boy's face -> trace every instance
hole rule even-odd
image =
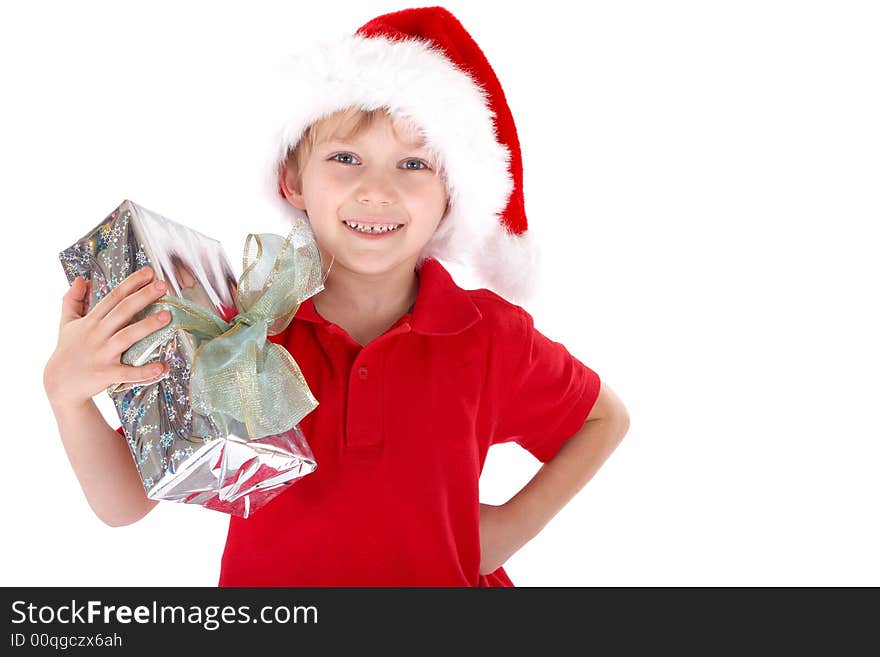
[[[311,226],[326,266],[335,258],[333,267],[342,267],[363,274],[381,274],[400,267],[413,268],[420,254],[444,216],[447,200],[445,184],[426,148],[415,143],[417,136],[406,133],[404,127],[397,125],[396,135],[390,118],[380,116],[368,127],[346,141],[330,140],[340,118],[319,126],[316,144],[303,167],[301,190],[295,189],[295,172],[286,167],[282,170],[284,192],[288,201],[296,207],[307,211]],[[378,236],[362,234],[344,224],[344,220],[364,224],[403,224],[399,229]]]

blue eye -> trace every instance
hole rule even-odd
[[[330,156],[330,160],[338,162],[342,164],[355,164],[354,160],[358,159],[350,153],[342,152]],[[415,171],[424,170],[430,170],[430,166],[422,160],[415,158],[411,158],[404,161],[405,163],[416,162],[419,166],[414,167],[404,166],[405,170],[411,170]],[[351,158],[345,161],[337,158]]]
[[[352,154],[348,153],[337,153],[330,157],[331,160],[337,161],[344,164],[349,164],[349,162],[342,162],[342,161],[335,159],[340,156],[353,158],[354,156]]]
[[[415,162],[424,166],[416,168],[406,167],[409,170],[419,170],[428,169],[430,168],[426,163],[421,160],[417,159],[409,159],[404,162]]]

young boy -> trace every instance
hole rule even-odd
[[[531,315],[503,297],[525,295],[535,254],[527,241],[518,146],[513,121],[494,73],[473,40],[449,12],[438,7],[403,11],[376,18],[345,40],[335,39],[292,60],[286,115],[272,164],[271,187],[282,213],[307,217],[328,270],[324,291],[302,303],[286,330],[271,339],[289,349],[320,405],[301,422],[319,467],[247,520],[231,516],[219,584],[228,586],[513,586],[501,565],[536,534],[596,472],[628,430],[627,410],[597,374],[535,329]],[[119,364],[120,354],[132,343],[168,321],[161,313],[127,326],[134,314],[165,293],[150,284],[152,273],[135,272],[83,318],[80,312],[86,285],[78,279],[65,296],[58,347],[46,367],[45,383],[68,455],[93,509],[108,525],[128,524],[146,515],[157,503],[146,499],[125,442],[117,439],[90,399],[113,381],[142,381],[157,373]],[[479,504],[479,478],[489,446],[513,439],[545,464],[535,477],[507,503],[498,506]],[[468,262],[499,292],[458,288],[437,258]],[[69,372],[84,372],[74,384]]]

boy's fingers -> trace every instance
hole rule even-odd
[[[90,314],[94,319],[99,320],[103,319],[108,313],[132,293],[136,291],[151,281],[153,277],[153,270],[149,267],[145,267],[131,274],[127,277],[114,288],[91,310]]]
[[[120,330],[109,339],[107,344],[112,347],[115,353],[122,353],[138,341],[159,330],[168,324],[171,318],[171,313],[165,309],[157,313],[154,313],[138,321],[131,324]]]
[[[165,371],[166,366],[161,363],[151,363],[141,366],[129,366],[121,364],[113,371],[113,379],[115,383],[148,383],[153,382],[159,378]]]
[[[165,295],[167,288],[165,281],[155,280],[130,294],[113,308],[101,321],[101,331],[108,336],[112,336],[131,324],[136,315]],[[155,286],[161,285],[161,289]]]
[[[78,276],[64,295],[62,301],[61,323],[63,324],[82,317],[83,305],[88,287],[84,279]]]

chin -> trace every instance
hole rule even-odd
[[[375,275],[386,273],[391,271],[399,267],[408,261],[412,261],[414,266],[417,256],[398,255],[385,253],[386,254],[369,254],[353,255],[349,254],[341,258],[337,257],[337,263],[341,260],[346,269],[362,274]]]

